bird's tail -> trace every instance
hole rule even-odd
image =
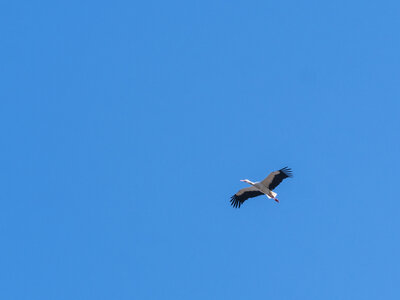
[[[276,193],[272,191],[271,190],[271,194],[272,194],[275,199],[277,195],[277,193]],[[267,195],[268,198],[273,199],[271,197]]]

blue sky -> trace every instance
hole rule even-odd
[[[400,262],[398,178],[400,142],[400,72],[399,1],[156,1],[40,1],[4,1],[0,6],[1,57],[0,124],[1,143],[0,274],[1,299],[343,299],[399,299]],[[277,188],[280,204],[263,197],[252,199],[236,210],[229,206],[229,197],[245,185],[240,179],[261,180],[270,172],[287,165],[292,168],[295,176]]]

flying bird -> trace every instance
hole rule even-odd
[[[240,190],[234,195],[232,196],[230,201],[232,206],[238,209],[247,199],[256,197],[265,194],[269,198],[274,200],[279,203],[279,201],[276,197],[278,193],[272,192],[285,178],[292,177],[292,172],[290,168],[286,167],[271,173],[261,182],[251,182],[249,179],[239,180],[250,184],[251,186]]]

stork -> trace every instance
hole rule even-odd
[[[232,206],[236,208],[240,208],[240,207],[247,199],[259,196],[265,194],[268,198],[273,199],[279,204],[279,200],[276,198],[277,194],[273,191],[285,178],[292,177],[292,172],[290,168],[286,167],[271,173],[261,182],[253,182],[247,179],[241,180],[239,181],[245,182],[251,185],[250,187],[244,188],[240,190],[234,195],[232,196],[230,201]]]

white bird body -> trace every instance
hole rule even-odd
[[[278,186],[285,178],[292,177],[291,170],[286,167],[271,173],[262,181],[258,182],[253,182],[247,179],[240,181],[248,183],[252,186],[250,187],[239,190],[236,194],[231,197],[231,205],[236,208],[239,208],[243,202],[250,198],[256,197],[265,194],[269,198],[274,200],[279,203],[279,201],[276,197],[277,193],[271,191]]]
[[[246,182],[250,184],[257,190],[261,192],[267,196],[268,198],[272,199],[276,198],[277,195],[278,194],[268,189],[268,187],[261,182],[252,182],[249,180],[245,179],[240,181]]]
[[[277,193],[274,192],[270,190],[265,186],[261,183],[256,184],[255,186],[269,198],[272,199],[276,199]]]

